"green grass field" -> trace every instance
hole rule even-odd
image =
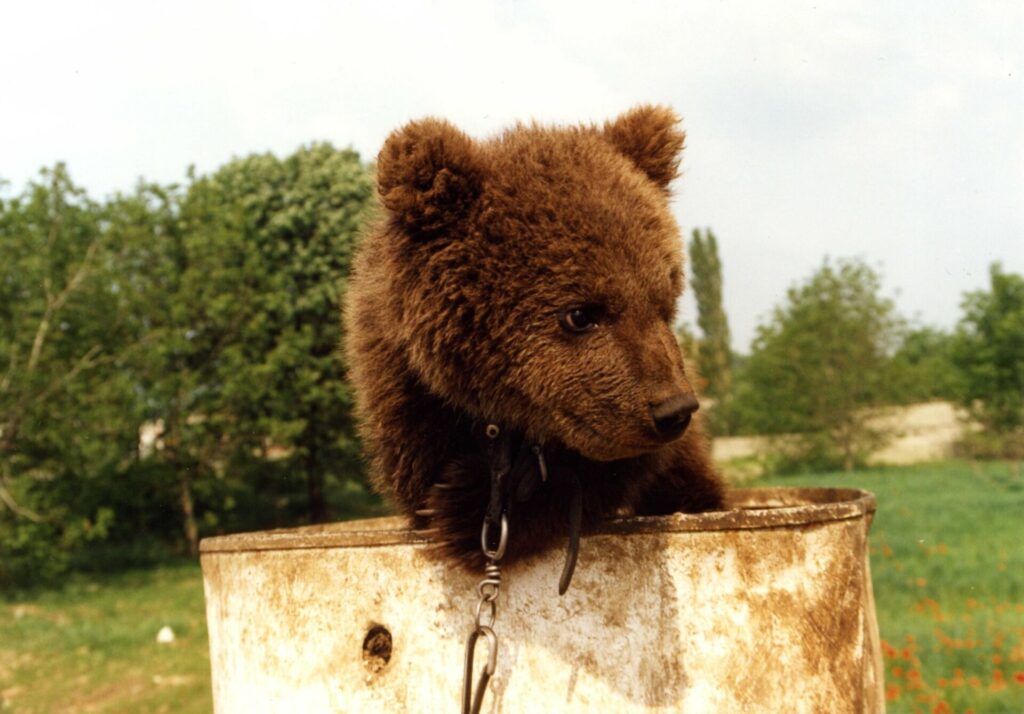
[[[198,566],[188,564],[95,578],[75,576],[65,588],[0,604],[0,711],[51,713],[62,712],[210,712],[212,707],[202,582]],[[177,638],[171,644],[158,644],[155,637],[162,626],[169,625]]]
[[[1024,478],[1007,464],[947,463],[836,474],[766,479],[755,485],[864,487],[878,495],[878,512],[872,531],[872,563],[880,626],[884,643],[889,712],[1024,712]],[[62,590],[22,596],[0,604],[0,710],[23,712],[206,712],[211,706],[201,578],[197,566],[183,565],[95,578],[76,576]],[[156,644],[156,634],[164,624],[172,627],[178,639],[171,645]]]

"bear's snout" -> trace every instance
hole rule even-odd
[[[659,436],[666,439],[673,439],[681,435],[689,424],[693,413],[699,408],[699,403],[693,393],[680,393],[662,401],[650,405],[650,413],[656,430]]]

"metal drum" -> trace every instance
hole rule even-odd
[[[566,596],[556,595],[563,554],[559,549],[505,568],[494,629],[500,639],[497,666],[484,702],[484,712],[884,712],[881,660],[868,557],[867,536],[875,506],[871,493],[847,489],[747,489],[733,491],[732,510],[710,514],[635,518],[613,521],[582,539],[576,576]],[[388,518],[209,538],[201,544],[216,712],[455,712],[461,703],[465,642],[472,629],[480,574],[463,573],[437,560],[400,519]]]

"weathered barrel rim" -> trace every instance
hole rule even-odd
[[[872,517],[876,507],[875,495],[863,490],[838,488],[756,488],[734,490],[730,496],[730,510],[708,513],[634,517],[611,520],[588,532],[587,536],[610,535],[630,536],[635,535],[752,530],[786,528]],[[409,529],[406,520],[396,516],[363,520],[218,536],[203,539],[200,544],[200,554],[332,548],[362,548],[399,545],[422,545],[430,542]]]

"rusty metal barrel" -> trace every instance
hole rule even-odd
[[[500,642],[497,667],[484,702],[484,712],[884,712],[881,660],[866,541],[875,505],[872,494],[853,489],[746,489],[734,491],[732,510],[717,513],[630,518],[610,522],[582,539],[578,568],[569,592],[556,594],[563,553],[557,550],[505,568],[496,629]],[[380,519],[207,538],[201,545],[216,712],[447,712],[460,707],[465,643],[473,625],[479,575],[462,573],[437,560],[399,518]]]

